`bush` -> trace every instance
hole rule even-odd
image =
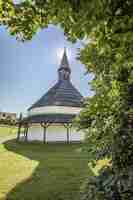
[[[121,200],[118,190],[117,184],[115,178],[113,171],[111,167],[107,167],[100,170],[100,171],[98,176],[94,176],[89,178],[88,179],[84,185],[81,192],[81,200]]]

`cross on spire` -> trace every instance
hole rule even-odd
[[[60,66],[58,70],[59,76],[59,80],[70,80],[71,69],[70,68],[67,56],[66,49],[65,47],[64,50],[64,51]]]

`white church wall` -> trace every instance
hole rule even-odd
[[[28,113],[29,116],[41,114],[54,114],[52,113],[57,114],[77,114],[83,109],[81,108],[75,107],[59,106],[45,106],[43,107],[39,107],[31,109]]]
[[[76,141],[74,142],[78,141],[76,142],[80,141],[83,141],[85,136],[85,133],[82,131],[78,131],[76,127],[72,127],[70,130],[70,136],[69,134],[70,141]]]
[[[47,128],[46,139],[47,142],[55,142],[53,141],[58,142],[56,141],[60,142],[67,141],[67,133],[66,128],[62,125],[52,125]]]
[[[33,125],[35,126],[30,127],[28,131],[28,141],[43,141],[43,128],[42,127],[38,125],[39,126]]]
[[[46,142],[67,142],[67,129],[62,125],[57,124],[53,124],[49,126],[46,131]],[[33,126],[29,128],[28,133],[28,141],[43,141],[43,128],[39,125],[33,125]],[[77,130],[75,127],[72,127],[69,132],[69,141],[78,142],[83,141],[84,137],[84,132],[78,131]]]

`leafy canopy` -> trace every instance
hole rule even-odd
[[[91,84],[92,88],[95,92],[95,94],[92,98],[88,98],[85,103],[85,107],[78,118],[79,127],[86,130],[87,134],[86,145],[89,160],[94,164],[99,159],[107,157],[111,160],[116,179],[121,180],[119,185],[123,186],[119,188],[121,195],[122,200],[133,198],[131,197],[133,175],[130,170],[133,165],[133,136],[132,132],[133,124],[133,58],[132,54],[133,50],[133,0],[48,0],[26,0],[18,5],[14,5],[12,0],[0,0],[0,22],[6,26],[7,26],[11,34],[16,35],[17,38],[23,41],[31,39],[38,30],[45,28],[50,24],[60,25],[63,29],[68,39],[74,42],[78,39],[86,38],[88,42],[80,51],[79,59],[85,64],[87,71],[93,73],[95,76]],[[127,182],[123,179],[123,175],[126,175]]]

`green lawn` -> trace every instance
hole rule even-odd
[[[63,144],[48,144],[46,145],[34,143],[30,144],[24,143],[16,143],[15,140],[10,140],[0,145],[0,200],[78,200],[80,188],[85,179],[89,172],[88,170],[87,159],[81,151],[81,144],[69,144],[71,145]]]
[[[17,130],[17,128],[12,126],[13,127],[1,125],[0,128],[0,139],[4,137],[9,137],[7,136],[11,137],[14,136],[12,137],[16,136]]]

